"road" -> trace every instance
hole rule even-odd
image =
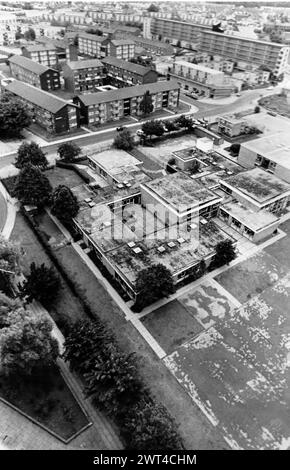
[[[238,98],[233,103],[220,105],[218,104],[208,104],[196,101],[182,94],[181,99],[199,110],[193,114],[196,118],[217,116],[222,114],[226,114],[242,110],[255,105],[262,94],[264,96],[277,93],[281,90],[277,87],[273,90],[262,89],[256,90],[249,90],[242,92],[242,96]],[[43,146],[43,148],[47,154],[48,157],[56,154],[58,146],[63,142],[69,141],[73,141],[81,147],[99,143],[114,139],[116,133],[115,126],[113,128],[101,130],[96,132],[75,136],[69,136],[52,143],[49,143]],[[10,164],[15,160],[16,152],[11,153],[0,157],[0,169]],[[141,128],[143,122],[133,122],[125,126],[135,131]],[[162,119],[174,119],[179,115],[171,114]]]

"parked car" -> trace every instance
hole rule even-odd
[[[185,93],[185,95],[193,99],[197,99],[196,100],[200,97],[198,95],[190,93]]]
[[[276,113],[272,111],[268,111],[267,114],[275,117],[276,115],[277,117],[277,113]]]
[[[136,135],[141,136],[145,135],[144,134],[144,131],[143,133],[142,129],[140,129],[136,131]]]
[[[116,130],[117,131],[119,132],[124,130],[127,128],[123,126],[119,126],[121,127],[117,127]]]
[[[236,96],[239,97],[242,95],[239,93],[237,93]]]

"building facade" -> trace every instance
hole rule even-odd
[[[158,78],[158,73],[152,69],[133,63],[120,59],[113,57],[106,57],[108,58],[102,59],[102,61],[105,67],[111,84],[118,87],[129,86],[141,84],[152,83],[157,82]]]
[[[243,119],[239,119],[234,116],[220,116],[218,119],[218,132],[222,134],[226,135],[230,137],[234,137],[239,135],[243,133],[247,125],[247,121]]]
[[[242,37],[212,31],[208,26],[188,23],[180,21],[157,18],[152,18],[150,27],[152,36],[163,40],[178,41],[182,41],[190,47],[192,47],[201,52],[205,52],[211,55],[219,55],[236,61],[241,60],[249,63],[268,66],[276,77],[285,71],[288,63],[289,50],[289,46]]]
[[[63,66],[63,73],[65,84],[65,88],[70,91],[74,93],[87,93],[96,91],[96,87],[103,85],[103,81],[105,77],[104,69],[104,65],[100,60],[96,59],[85,60],[68,62]]]
[[[35,45],[31,46],[22,47],[22,55],[32,60],[48,67],[52,67],[53,68],[57,67],[58,63],[57,54],[56,48],[52,45]]]
[[[128,60],[134,57],[135,53],[135,42],[130,39],[119,39],[121,40],[107,38],[102,44],[102,56],[110,56],[115,57],[119,59]]]
[[[146,91],[150,91],[154,108],[154,111],[164,108],[175,110],[179,103],[179,85],[173,81],[166,81],[149,84],[151,85],[142,85],[126,87],[114,91],[100,92],[88,95],[81,95],[75,98],[74,102],[79,106],[81,118],[83,123],[89,125],[96,125],[103,124],[109,121],[117,121],[124,117],[131,115],[141,116],[140,104]]]
[[[79,126],[78,117],[78,110],[76,106],[61,99],[47,92],[35,87],[17,80],[14,80],[5,86],[5,90],[19,98],[27,107],[27,109],[31,112],[34,122],[51,134],[63,134],[74,130]]]
[[[11,75],[16,79],[27,83],[43,90],[47,91],[60,89],[60,76],[58,71],[33,61],[23,56],[19,56],[15,55],[9,59],[9,63]]]
[[[100,58],[102,55],[102,44],[104,40],[104,38],[100,36],[92,34],[81,32],[78,36],[78,47],[79,53],[85,55],[97,58]]]

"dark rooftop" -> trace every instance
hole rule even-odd
[[[39,75],[48,71],[52,69],[50,68],[23,56],[17,55],[13,56],[9,58],[9,63],[15,64],[20,66],[27,70]]]
[[[40,89],[26,83],[16,80],[14,80],[6,86],[5,89],[10,92],[50,112],[55,113],[61,109],[68,104],[74,106],[73,104],[66,102],[66,101]]]
[[[143,76],[147,74],[148,72],[152,71],[152,69],[130,62],[110,56],[103,59],[102,60],[103,63],[106,64],[118,67],[136,74]]]
[[[150,94],[152,94],[163,91],[167,91],[180,88],[177,82],[173,80],[168,81],[163,81],[141,85],[126,87],[111,91],[91,93],[83,95],[79,95],[78,98],[85,106],[93,105],[107,102],[120,100],[137,96],[142,96],[146,91],[150,91]]]

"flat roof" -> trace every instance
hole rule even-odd
[[[187,61],[181,60],[177,60],[175,63],[175,65],[179,65],[192,69],[201,71],[212,74],[213,75],[219,75],[223,74],[223,72],[198,64],[191,63]]]
[[[270,160],[286,168],[290,169],[290,133],[284,132],[279,132],[274,134],[270,134],[248,142],[240,144],[242,147],[247,149],[269,159]]]
[[[75,105],[64,100],[40,89],[26,83],[16,80],[14,80],[5,86],[5,90],[13,93],[18,96],[36,105],[53,113],[55,113],[61,109],[66,105],[75,106]]]
[[[48,44],[44,45],[38,44],[39,45],[26,46],[22,46],[21,49],[23,48],[30,52],[46,51],[51,50],[55,50],[55,46],[52,44]]]
[[[255,168],[250,170],[239,173],[226,179],[222,179],[221,182],[224,183],[248,196],[261,204],[265,203],[276,197],[288,192],[290,193],[290,185],[274,175],[259,168]]]
[[[114,149],[112,150],[108,150],[95,154],[88,156],[99,165],[103,167],[107,171],[111,173],[116,169],[128,166],[139,166],[143,163],[137,159],[133,156],[126,152],[127,151]]]
[[[205,203],[218,198],[218,196],[206,188],[198,180],[193,179],[181,172],[177,172],[151,181],[145,184],[144,187],[155,193],[157,196],[180,212],[185,210]]]
[[[152,94],[164,91],[168,91],[180,88],[179,84],[174,80],[155,82],[142,85],[130,86],[110,91],[99,92],[82,95],[78,95],[78,99],[86,106],[88,106],[102,103],[114,101],[118,101],[123,99],[130,98],[138,96],[143,96],[146,91],[148,91]]]
[[[102,36],[96,35],[97,34],[92,34],[80,31],[79,33],[78,31],[78,37],[81,38],[88,39],[97,42],[102,42],[106,39]]]
[[[259,211],[254,211],[246,207],[240,203],[233,202],[229,202],[221,206],[221,209],[223,209],[229,214],[235,218],[239,221],[244,225],[256,232],[257,231],[262,229],[280,220],[275,215],[268,211],[261,210]]]
[[[116,46],[129,45],[135,45],[135,43],[133,39],[112,39],[110,42],[114,45]]]

